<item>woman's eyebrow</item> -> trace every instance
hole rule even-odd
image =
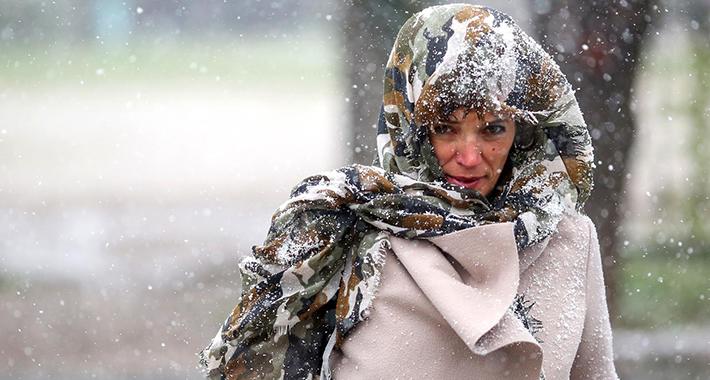
[[[500,118],[495,118],[495,119],[485,122],[485,125],[497,124],[501,123],[505,123],[505,122],[510,119]]]
[[[454,120],[446,118],[441,118],[440,120],[439,118],[439,123],[444,124],[458,124],[462,122],[464,120]]]
[[[501,117],[497,117],[497,118],[484,122],[484,125],[489,125],[493,124],[504,123],[510,120],[509,118]],[[463,120],[460,120],[444,119],[443,118],[439,120],[439,123],[446,124],[459,124],[463,122]]]

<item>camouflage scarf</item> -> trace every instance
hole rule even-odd
[[[553,60],[507,16],[489,8],[466,5],[449,5],[429,8],[411,17],[400,30],[386,68],[384,96],[377,137],[378,155],[377,166],[355,165],[308,178],[293,189],[290,199],[275,212],[265,244],[254,248],[254,255],[241,261],[242,297],[210,345],[199,354],[210,379],[288,378],[293,379],[330,377],[328,359],[334,347],[366,316],[379,283],[379,276],[391,235],[414,239],[440,235],[489,223],[514,222],[517,245],[521,250],[551,235],[564,212],[581,208],[591,189],[592,150],[589,135],[571,88]],[[509,112],[517,120],[516,140],[498,188],[489,199],[474,191],[446,183],[429,141],[427,126],[437,117],[460,107]],[[515,313],[532,330],[538,324],[523,313]],[[527,310],[521,297],[515,299],[512,310]]]

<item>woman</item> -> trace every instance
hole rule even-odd
[[[489,8],[460,4],[432,7],[413,16],[400,30],[386,68],[385,89],[377,136],[378,158],[375,167],[355,165],[308,178],[293,189],[290,199],[276,211],[265,244],[254,248],[254,255],[241,263],[243,291],[241,300],[209,346],[200,355],[210,378],[403,378],[492,378],[601,379],[616,378],[596,233],[592,221],[578,213],[591,191],[592,144],[572,89],[553,60],[507,16]]]

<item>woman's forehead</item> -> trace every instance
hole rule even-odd
[[[449,121],[460,121],[472,115],[473,115],[480,120],[487,122],[496,121],[505,121],[514,119],[512,113],[502,109],[498,110],[489,110],[473,108],[467,108],[461,107],[452,111],[450,114],[444,117]]]

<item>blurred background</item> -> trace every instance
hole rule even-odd
[[[286,198],[292,186],[305,176],[352,162],[371,163],[383,65],[397,30],[411,14],[435,2],[411,1],[81,0],[68,1],[0,0],[0,371],[0,379],[201,379],[196,353],[207,344],[239,297],[237,261],[264,238],[272,211]],[[484,2],[511,15],[555,57],[575,87],[593,137],[598,160],[595,195],[586,209],[599,228],[607,279],[619,375],[625,379],[710,379],[710,176],[710,0],[652,2],[628,0],[594,2],[543,0],[525,2],[500,0]]]

